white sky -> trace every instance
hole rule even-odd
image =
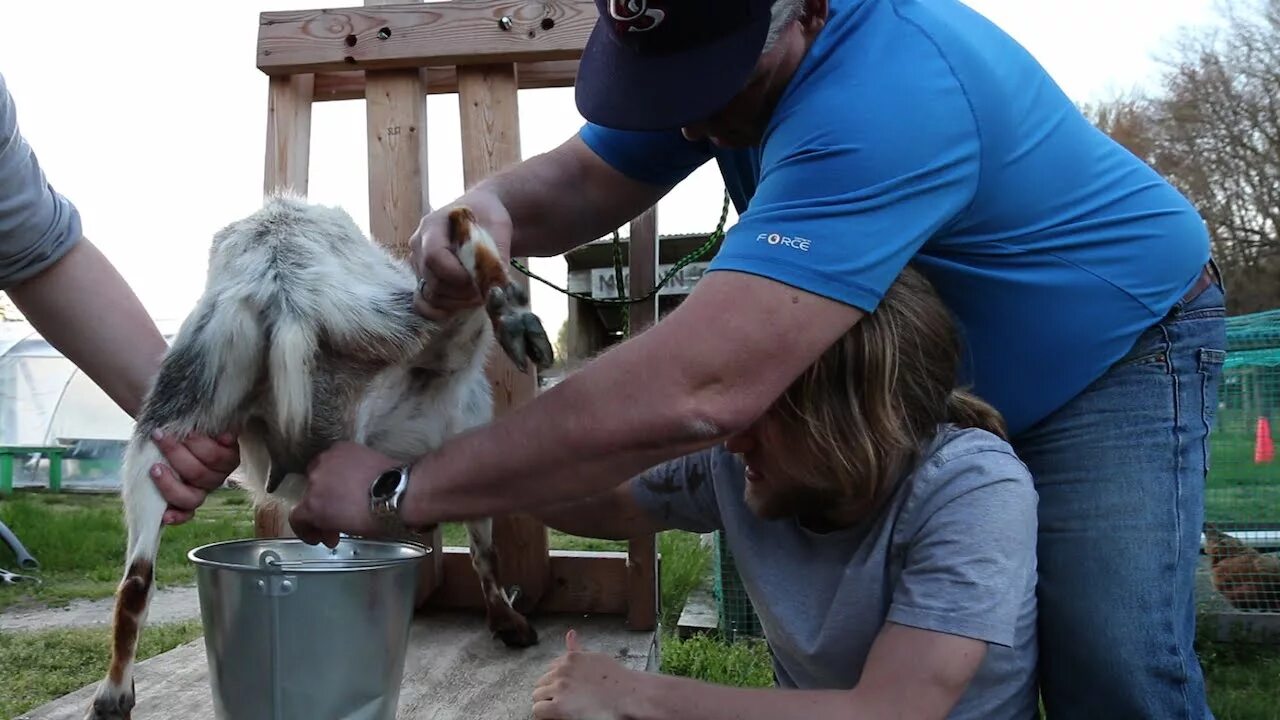
[[[17,103],[20,127],[34,147],[52,183],[80,207],[88,236],[108,254],[156,318],[182,318],[190,309],[202,289],[208,240],[217,228],[253,210],[261,199],[266,113],[266,77],[254,67],[258,12],[323,7],[312,0],[227,0],[195,4],[137,0],[108,4],[97,0],[61,0],[57,2],[4,2],[0,40],[0,68]],[[1181,25],[1211,22],[1212,0],[969,0],[969,4],[1002,26],[1032,52],[1075,100],[1084,101],[1151,79],[1162,46]],[[367,231],[367,188],[363,102],[354,101],[314,105],[310,194],[313,200],[343,205]],[[429,189],[432,206],[444,205],[462,192],[457,95],[436,95],[428,103]],[[524,157],[547,151],[575,131],[581,122],[570,89],[522,91],[519,109]],[[713,164],[701,169],[658,205],[659,232],[711,232],[720,212],[723,186]],[[567,298],[534,281],[534,307],[553,334],[566,318]],[[563,286],[564,262],[558,258],[533,261],[534,271]],[[86,302],[92,302],[93,288],[76,288]]]

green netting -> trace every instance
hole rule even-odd
[[[1280,549],[1280,463],[1275,457],[1276,424],[1280,419],[1280,309],[1227,318],[1228,348],[1218,400],[1216,424],[1210,438],[1210,467],[1207,479],[1205,509],[1207,523],[1230,536],[1227,542],[1236,546],[1229,553],[1238,556],[1219,566],[1216,579],[1211,569],[1210,555],[1221,553],[1219,539],[1212,531],[1207,534],[1198,595],[1200,607],[1211,610],[1280,612],[1280,558],[1274,554]]]
[[[726,641],[731,642],[742,636],[751,637],[762,637],[762,630],[752,604],[746,592],[731,553],[722,533],[717,530],[714,534],[715,543],[714,547],[713,562],[715,570],[713,592],[719,608],[719,630]]]
[[[1274,449],[1280,421],[1280,309],[1231,317],[1227,321],[1228,348],[1219,393],[1216,424],[1209,440],[1210,466],[1207,480],[1205,506],[1206,521],[1238,543],[1232,553],[1251,557],[1230,560],[1241,572],[1223,572],[1221,565],[1216,583],[1210,568],[1209,552],[1203,556],[1196,600],[1202,609],[1216,611],[1280,612],[1280,465]],[[717,532],[715,592],[720,605],[720,624],[726,638],[758,635],[761,629],[724,541]],[[1206,551],[1218,549],[1206,544]]]

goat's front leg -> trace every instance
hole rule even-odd
[[[479,579],[484,599],[487,622],[491,631],[509,647],[523,648],[536,644],[538,640],[536,632],[525,617],[513,608],[512,601],[500,584],[498,578],[498,551],[493,542],[491,519],[466,522],[470,545],[470,551],[473,567]]]

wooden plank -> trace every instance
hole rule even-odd
[[[264,194],[285,190],[305,196],[308,191],[311,114],[314,79],[310,74],[290,77],[271,77],[268,84],[268,103],[263,184]],[[256,537],[291,537],[293,532],[279,506],[274,503],[255,508],[254,532]]]
[[[471,0],[450,2],[414,3],[384,6],[261,12],[256,61],[259,69],[269,75],[438,66],[565,60],[578,60],[598,16],[593,0]]]
[[[659,604],[657,545],[656,535],[649,535],[630,539],[628,543],[627,597],[628,601],[627,624],[633,630],[649,630],[657,627]],[[656,285],[658,261],[657,207],[649,208],[631,222],[629,232],[628,286],[630,298],[636,299],[651,293]],[[657,322],[658,305],[656,294],[647,301],[634,303],[629,306],[629,322],[631,337],[640,334]]]
[[[468,189],[484,178],[521,160],[517,98],[516,67],[512,64],[500,65],[470,65],[458,68],[460,122],[464,184]],[[538,604],[550,578],[547,529],[534,517],[523,513],[494,518],[493,536],[499,555],[499,578],[505,587],[519,586],[514,606],[523,613]],[[528,374],[522,373],[496,345],[489,361],[487,371],[493,386],[495,415],[500,415],[532,399],[536,392],[537,369],[531,367]],[[529,292],[528,278],[512,269],[513,281]]]
[[[561,60],[520,63],[516,66],[519,89],[535,89],[572,87],[576,80],[578,60]],[[319,102],[365,99],[365,72],[360,70],[350,71],[319,74],[315,75],[313,102]],[[445,94],[456,93],[458,89],[457,72],[454,66],[430,67],[427,76],[427,94]]]
[[[711,591],[705,588],[698,588],[688,594],[677,625],[677,633],[679,637],[686,639],[694,635],[711,633],[719,628],[719,613],[715,599]]]
[[[368,179],[370,231],[374,239],[398,257],[407,259],[410,251],[409,241],[428,206],[426,111],[424,84],[419,70],[370,71],[366,85],[366,108],[368,143]]]
[[[1238,611],[1233,609],[1225,611],[1210,611],[1200,613],[1198,622],[1202,627],[1205,634],[1219,642],[1237,644],[1267,644],[1280,646],[1280,613]]]
[[[427,151],[427,122],[424,71],[417,69],[368,72],[365,85],[368,171],[369,216],[371,237],[396,257],[407,260],[410,254],[410,239],[428,206]],[[432,549],[422,562],[416,606],[420,607],[443,583],[442,548],[442,530],[438,527],[418,540]],[[382,4],[377,0],[366,0],[366,5],[375,6]]]
[[[655,671],[656,633],[628,631],[613,618],[567,615],[541,617],[539,626],[546,639],[535,646],[519,650],[508,649],[489,634],[482,616],[472,612],[449,612],[416,617],[412,623],[401,686],[397,717],[403,720],[470,720],[477,718],[529,718],[532,688],[563,650],[563,636],[573,627],[585,648],[604,653],[630,669]],[[132,714],[132,720],[215,720],[204,639],[199,639],[138,663],[136,670],[136,687],[139,701]],[[97,681],[19,716],[18,720],[81,720],[97,688]],[[342,658],[342,648],[334,648],[325,658]]]
[[[289,77],[273,77],[268,80],[268,110],[264,175],[264,191],[268,193],[281,189],[289,189],[303,196],[308,191],[311,118],[314,77],[309,74]]]
[[[552,613],[579,613],[625,615],[628,608],[626,585],[628,571],[626,554],[618,552],[580,552],[553,550],[548,552],[549,580],[535,606],[523,608],[523,612]],[[477,609],[483,607],[482,593],[467,548],[446,546],[443,550],[444,584],[429,600],[426,607],[444,609]],[[536,629],[539,620],[532,618]]]

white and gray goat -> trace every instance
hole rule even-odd
[[[450,437],[492,419],[491,387],[484,366],[496,342],[520,369],[550,366],[553,351],[539,320],[529,309],[527,292],[511,281],[496,244],[465,207],[449,214],[452,247],[474,279],[487,303],[440,324],[424,318],[413,310],[418,281],[408,262],[407,237],[385,248],[367,239],[346,212],[286,194],[273,194],[258,211],[221,229],[213,238],[204,293],[170,346],[139,417],[124,459],[122,477],[128,536],[125,571],[115,599],[110,666],[85,716],[92,720],[128,720],[136,701],[133,674],[136,649],[154,588],[154,569],[166,504],[147,472],[163,457],[149,436],[157,428],[180,437],[190,433],[215,434],[238,427],[243,481],[255,503],[279,502],[286,513],[300,498],[310,460],[338,440],[356,441],[403,462],[431,451]],[[467,522],[472,562],[482,584],[489,628],[510,647],[524,647],[538,642],[535,632],[499,584],[491,520]]]

